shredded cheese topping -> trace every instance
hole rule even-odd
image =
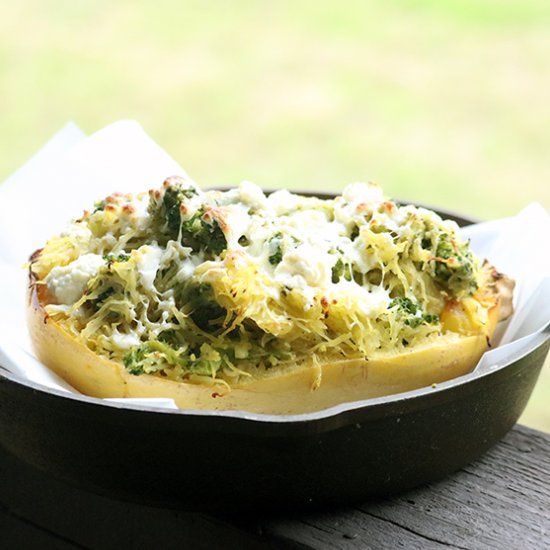
[[[341,195],[329,200],[302,196],[283,190],[267,195],[250,181],[228,191],[200,191],[192,182],[173,176],[159,189],[135,196],[114,194],[101,201],[57,237],[51,239],[30,267],[42,285],[46,285],[50,303],[45,308],[68,332],[98,354],[120,362],[133,374],[145,373],[192,382],[215,381],[229,384],[240,377],[258,376],[306,362],[317,365],[319,358],[368,357],[430,341],[445,331],[439,318],[448,304],[470,299],[480,284],[479,264],[458,234],[458,226],[428,210],[409,205],[400,206],[386,198],[378,185],[358,182],[347,186]]]

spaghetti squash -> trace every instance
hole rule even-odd
[[[291,414],[321,409],[340,403],[393,393],[437,383],[470,371],[486,349],[500,315],[508,314],[511,282],[487,263],[482,265],[459,235],[457,225],[426,209],[410,205],[401,206],[386,198],[378,185],[354,182],[332,199],[301,196],[282,189],[268,195],[249,181],[227,191],[203,191],[182,177],[171,177],[158,189],[134,196],[116,193],[101,200],[31,257],[28,318],[32,341],[38,357],[82,393],[99,397],[172,397],[181,408],[236,409],[275,414]]]

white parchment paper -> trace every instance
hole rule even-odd
[[[166,177],[176,174],[186,175],[184,170],[144,132],[136,121],[119,121],[88,137],[71,122],[59,132],[28,162],[0,186],[0,367],[45,386],[78,393],[37,360],[32,353],[25,322],[25,299],[27,276],[24,265],[31,253],[44,245],[47,238],[60,232],[71,218],[75,218],[96,201],[116,191],[136,193],[159,186]],[[525,345],[550,323],[550,255],[547,242],[550,235],[550,216],[539,204],[531,204],[514,217],[477,224],[464,229],[462,234],[471,239],[473,249],[480,258],[487,258],[500,270],[516,280],[514,299],[515,313],[509,321],[499,328],[494,348],[485,354],[477,368],[489,368],[505,360],[508,354]],[[118,399],[127,402],[176,408],[170,399]]]

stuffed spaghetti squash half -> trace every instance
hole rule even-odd
[[[229,191],[202,191],[182,177],[171,177],[159,189],[138,195],[113,194],[98,203],[30,258],[28,321],[33,346],[40,360],[83,394],[99,397],[172,397],[180,408],[249,411],[272,414],[292,414],[318,410],[341,403],[410,390],[469,373],[488,346],[498,320],[510,313],[511,282],[487,263],[481,265],[459,235],[457,225],[428,210],[410,205],[400,206],[386,198],[377,184],[353,183],[341,195],[328,199],[301,196],[282,190],[266,196],[260,188],[248,181]]]

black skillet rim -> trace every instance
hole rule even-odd
[[[22,385],[32,392],[40,392],[48,394],[54,399],[74,401],[84,406],[114,411],[126,411],[143,414],[150,414],[170,415],[181,420],[187,418],[195,422],[203,420],[209,424],[223,422],[224,426],[231,427],[237,430],[245,425],[255,424],[259,426],[258,434],[270,435],[262,431],[263,427],[293,428],[310,432],[325,432],[350,424],[367,414],[374,417],[395,414],[396,410],[406,411],[422,402],[427,407],[455,398],[456,390],[462,388],[466,391],[476,391],[476,380],[490,376],[504,376],[508,367],[542,347],[550,337],[549,332],[545,331],[540,333],[517,354],[496,367],[482,371],[475,371],[439,384],[435,387],[425,387],[407,392],[380,397],[340,404],[318,411],[293,415],[271,415],[239,411],[200,411],[188,409],[172,409],[106,400],[77,393],[73,394],[45,386],[25,379],[0,366],[0,377],[11,383]],[[439,208],[422,205],[417,205],[433,210],[444,218],[454,220],[460,226],[470,225],[479,221],[454,212]],[[300,194],[322,198],[332,198],[336,193],[325,192],[292,191]],[[398,204],[410,204],[410,202],[397,200]],[[226,190],[218,186],[217,190]]]

